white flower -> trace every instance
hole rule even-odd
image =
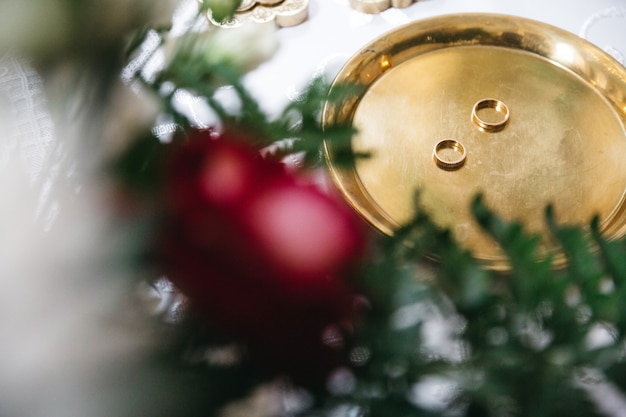
[[[106,154],[104,158],[117,156],[124,151],[139,137],[149,131],[154,125],[158,115],[162,110],[161,103],[153,93],[142,88],[133,89],[128,85],[117,83],[113,88],[109,100],[102,109],[103,121],[102,141]]]
[[[13,89],[20,90],[12,96],[0,96],[0,114],[12,116],[19,124],[9,117],[0,117],[0,150],[4,151],[0,165],[0,231],[0,415],[8,417],[79,417],[132,416],[120,393],[132,396],[130,382],[139,378],[138,361],[155,341],[147,334],[150,330],[149,321],[131,306],[130,291],[135,291],[134,284],[121,278],[127,271],[120,269],[120,228],[106,208],[102,182],[94,166],[100,166],[99,148],[93,141],[100,116],[99,107],[82,119],[73,111],[70,116],[52,120],[39,101],[39,112],[29,113],[22,104],[27,96],[31,101],[38,91],[34,76],[13,78]],[[46,151],[37,176],[33,176],[28,163],[37,163],[38,159],[20,157],[20,147],[2,147],[6,143],[17,143],[19,138],[31,151],[45,145]],[[89,93],[78,87],[70,91],[63,89],[63,97],[48,95],[50,114],[59,114],[58,103],[80,102],[74,95]],[[46,143],[32,126],[49,126],[38,121],[49,118],[54,122],[54,139]],[[156,415],[150,412],[136,415]]]
[[[232,63],[243,71],[246,72],[250,71],[269,59],[279,49],[279,41],[276,35],[276,27],[274,23],[264,23],[248,22],[237,28],[216,30],[212,44],[213,47],[210,56],[214,62],[227,61]]]
[[[231,64],[243,73],[251,71],[273,56],[279,47],[279,40],[276,34],[277,27],[273,22],[265,23],[258,23],[249,21],[240,26],[233,28],[213,28],[200,32],[192,32],[180,37],[167,40],[164,47],[165,62],[167,66],[171,65],[174,61],[184,56],[198,57],[209,65]]]
[[[34,220],[39,193],[20,172],[19,165],[9,164],[0,177],[0,195],[7,196],[0,208],[0,291],[0,411],[2,416],[69,417],[127,415],[120,410],[125,404],[118,403],[108,410],[103,406],[113,401],[114,392],[108,378],[123,378],[123,368],[131,369],[136,357],[148,347],[149,339],[138,321],[128,320],[127,310],[128,289],[119,278],[120,271],[103,269],[111,253],[109,247],[111,226],[98,203],[86,194],[95,188],[87,184],[78,196],[65,182],[66,176],[59,177],[52,187],[45,213],[52,209],[55,219],[48,232],[44,229],[48,219]]]

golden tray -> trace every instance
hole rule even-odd
[[[544,251],[555,254],[555,265],[564,263],[545,225],[545,207],[552,203],[558,223],[586,226],[595,214],[599,216],[603,233],[610,238],[621,237],[626,229],[625,196],[626,184],[626,69],[599,48],[567,31],[539,22],[517,17],[489,14],[459,14],[436,17],[414,22],[392,31],[366,45],[345,64],[334,80],[331,89],[346,84],[356,85],[356,93],[347,95],[337,104],[326,103],[323,114],[323,125],[348,124],[358,129],[350,145],[353,151],[371,153],[371,158],[358,159],[350,169],[336,164],[338,146],[327,140],[325,151],[332,178],[347,200],[366,220],[383,233],[390,235],[415,214],[414,193],[420,189],[420,207],[440,226],[451,230],[456,240],[489,268],[507,271],[508,263],[500,248],[476,223],[470,211],[470,201],[481,191],[490,207],[506,220],[520,221],[529,232],[543,235]],[[472,108],[482,99],[495,99],[508,107],[509,120],[498,129],[483,129],[472,118]],[[458,141],[463,146],[443,151],[458,152],[464,149],[465,159],[460,164],[444,166],[433,159],[433,148],[441,140]],[[482,119],[503,117],[503,113],[486,105]]]

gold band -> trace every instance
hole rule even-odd
[[[433,153],[433,159],[438,167],[444,170],[451,171],[461,168],[464,164],[467,156],[465,148],[461,142],[451,139],[445,139],[440,141],[434,146]]]
[[[480,100],[474,104],[472,111],[472,121],[482,130],[490,132],[496,132],[504,129],[509,120],[510,116],[509,108],[502,101],[492,98],[486,98]],[[488,122],[482,119],[479,115],[479,111],[485,109],[492,109],[501,114],[500,120],[493,122]]]

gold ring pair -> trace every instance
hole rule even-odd
[[[480,100],[473,105],[471,119],[481,130],[488,132],[496,132],[504,129],[510,118],[510,112],[507,105],[499,100],[492,98],[488,98]],[[459,169],[464,165],[467,155],[466,149],[462,143],[453,139],[445,139],[440,141],[434,146],[433,153],[433,159],[439,168],[450,171]],[[501,114],[500,120],[494,121],[487,121],[480,117],[479,112],[484,109],[492,109]]]

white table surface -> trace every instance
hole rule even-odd
[[[321,73],[332,78],[349,58],[365,44],[397,26],[429,17],[454,13],[468,13],[473,12],[505,14],[529,18],[557,26],[583,37],[610,53],[623,64],[626,56],[626,0],[421,0],[406,8],[391,8],[381,13],[371,15],[358,12],[350,7],[348,0],[310,0],[308,20],[300,25],[279,30],[281,47],[274,57],[246,77],[247,85],[271,113],[281,108],[292,98],[316,75]]]

